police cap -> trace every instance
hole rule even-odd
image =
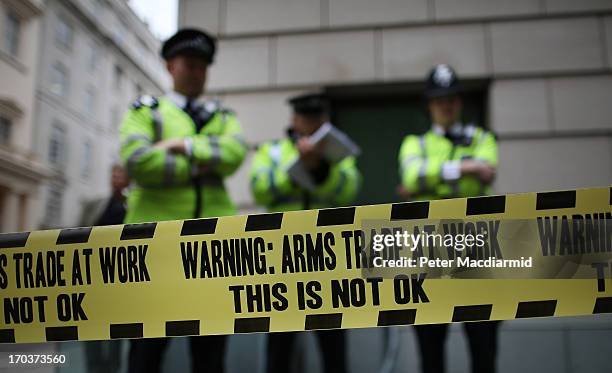
[[[166,61],[178,55],[187,55],[205,57],[211,64],[213,61],[216,49],[216,39],[200,29],[185,28],[180,30],[163,43],[161,51],[161,55]]]
[[[292,108],[295,113],[303,115],[321,115],[326,114],[329,110],[329,100],[325,94],[317,92],[311,92],[309,93],[303,94],[289,98],[288,103]]]
[[[456,95],[456,94],[460,93],[460,87],[457,75],[451,66],[444,64],[440,64],[433,67],[430,71],[427,78],[425,91],[424,93],[427,98],[431,98]]]

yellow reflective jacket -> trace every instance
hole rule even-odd
[[[432,129],[420,136],[410,135],[405,138],[401,146],[398,159],[400,176],[403,187],[412,195],[414,200],[424,200],[459,197],[468,197],[489,194],[490,187],[482,184],[476,177],[466,175],[454,180],[445,179],[442,171],[444,166],[451,161],[460,161],[464,159],[474,159],[486,162],[493,166],[497,166],[498,159],[496,138],[492,133],[473,125],[469,124],[461,126],[461,141],[455,144],[448,138]]]
[[[268,211],[288,211],[309,208],[320,208],[350,205],[356,195],[360,185],[361,177],[356,165],[354,157],[348,157],[335,164],[331,164],[326,178],[311,192],[306,192],[292,181],[287,171],[294,161],[300,156],[295,144],[288,138],[281,140],[265,143],[259,147],[254,157],[250,174],[251,190],[257,204],[266,207]]]
[[[200,131],[196,133],[196,126],[189,115],[167,98],[163,97],[156,99],[150,98],[137,101],[127,113],[122,123],[120,131],[121,147],[121,158],[135,186],[130,190],[128,197],[128,209],[125,222],[129,223],[220,216],[235,214],[236,210],[224,186],[223,179],[235,172],[242,162],[247,152],[247,147],[242,137],[240,124],[233,113],[216,105],[206,105],[209,119]],[[192,138],[192,158],[153,148],[154,143],[160,140],[183,138]],[[203,163],[211,165],[211,172],[196,177],[194,171],[197,165]]]

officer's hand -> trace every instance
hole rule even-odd
[[[300,154],[300,158],[308,168],[313,169],[317,167],[320,161],[319,150],[317,145],[311,143],[307,137],[303,137],[298,140],[296,145],[298,150]]]
[[[481,182],[485,184],[489,184],[495,179],[496,173],[496,168],[484,162],[480,162],[477,175]]]
[[[482,183],[486,184],[490,184],[494,180],[496,173],[496,168],[492,166],[485,162],[477,160],[468,159],[461,162],[461,175],[471,175],[477,177]]]
[[[411,199],[412,194],[401,184],[396,187],[396,192],[399,196],[401,198],[407,201]]]
[[[184,139],[170,139],[164,140],[158,142],[153,146],[154,148],[163,149],[176,154],[186,154],[185,142]]]
[[[476,161],[471,159],[467,159],[462,161],[461,162],[460,167],[461,171],[461,175],[470,175],[477,176],[479,167],[479,162]]]

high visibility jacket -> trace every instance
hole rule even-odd
[[[297,148],[291,140],[286,138],[281,140],[265,143],[260,146],[255,154],[250,175],[251,189],[257,204],[265,207],[270,211],[287,211],[314,208],[334,207],[349,205],[354,199],[360,186],[361,178],[353,157],[348,157],[337,163],[330,165],[327,177],[311,192],[307,192],[292,181],[287,171],[292,164],[300,156]]]
[[[469,124],[460,126],[459,140],[454,142],[442,134],[432,129],[420,136],[410,135],[405,138],[400,148],[399,157],[399,169],[402,185],[412,195],[414,200],[423,200],[460,197],[468,197],[489,194],[490,186],[483,185],[477,177],[469,175],[449,178],[443,171],[445,167],[458,167],[458,162],[464,159],[474,159],[483,161],[493,166],[497,166],[498,159],[496,139],[492,133],[473,125]]]
[[[139,100],[127,113],[122,123],[120,131],[121,147],[121,158],[135,185],[128,193],[126,223],[220,216],[235,214],[236,209],[224,187],[223,179],[235,172],[242,162],[247,152],[247,148],[241,134],[241,126],[233,113],[216,105],[206,105],[208,120],[198,133],[195,124],[189,115],[167,98],[163,97],[157,99]],[[187,138],[192,138],[192,158],[160,149],[153,149],[154,143],[160,140]],[[211,165],[211,172],[195,177],[197,164],[206,163]]]

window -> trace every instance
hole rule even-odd
[[[117,41],[121,44],[125,42],[126,42],[128,36],[129,30],[129,28],[127,24],[123,19],[119,18],[115,20],[114,25],[114,36]]]
[[[54,124],[51,130],[49,148],[48,158],[50,163],[55,166],[62,166],[65,160],[65,154],[66,136],[65,131],[59,124]]]
[[[17,15],[10,11],[6,13],[5,28],[5,46],[6,50],[10,55],[14,56],[18,56],[19,50],[19,43],[21,27],[21,22]]]
[[[115,131],[119,128],[120,124],[119,121],[120,121],[119,117],[119,113],[117,107],[113,107],[111,110],[111,117],[110,130],[114,132]]]
[[[116,65],[115,64],[114,71],[114,84],[115,88],[120,89],[122,84],[123,78],[124,73],[122,68],[120,66]]]
[[[92,161],[92,147],[91,142],[88,140],[83,143],[80,172],[82,178],[87,178],[90,176],[90,172]]]
[[[48,194],[46,203],[45,214],[45,222],[48,227],[55,227],[60,225],[61,218],[62,212],[62,208],[63,192],[60,186],[54,185],[49,186]]]
[[[58,62],[53,66],[52,77],[51,91],[55,94],[64,97],[68,95],[69,85],[69,80],[68,73],[66,67],[62,64]]]
[[[56,28],[56,40],[59,44],[68,49],[71,49],[73,41],[74,35],[74,30],[72,26],[63,17],[59,16],[58,21]]]
[[[148,44],[139,38],[137,38],[136,51],[138,60],[140,61],[144,61],[146,57],[146,51],[143,46]]]
[[[92,43],[92,44],[89,45],[89,49],[87,65],[90,72],[92,72],[96,69],[98,61],[99,56],[98,55],[98,49],[96,45]]]
[[[95,94],[95,90],[91,87],[87,88],[84,96],[84,109],[87,115],[88,114],[95,114],[95,101],[96,97]]]
[[[95,15],[96,17],[100,17],[103,15],[104,9],[104,5],[102,2],[102,0],[93,0],[94,6]]]
[[[10,140],[11,132],[11,127],[12,123],[11,122],[8,118],[0,116],[0,143],[1,145],[5,145],[9,144]]]

